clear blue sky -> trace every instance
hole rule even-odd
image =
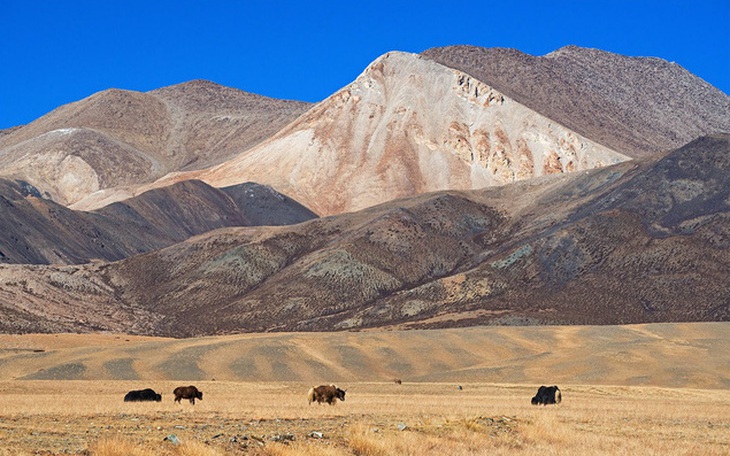
[[[27,123],[59,106],[111,87],[142,91],[200,78],[275,98],[319,101],[353,80],[373,59],[390,50],[417,52],[436,46],[469,44],[487,47],[510,47],[539,56],[570,43],[633,56],[653,56],[674,61],[725,92],[730,94],[730,0],[588,1],[405,1],[232,1],[0,0],[0,128]]]

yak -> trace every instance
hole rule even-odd
[[[203,398],[203,392],[198,390],[196,387],[191,385],[192,386],[181,386],[174,389],[173,393],[175,397],[174,401],[179,403],[183,399],[189,399],[190,403],[194,405],[196,398],[202,400]]]
[[[124,398],[124,402],[132,402],[151,401],[160,402],[162,399],[161,395],[157,393],[152,389],[146,388],[147,389],[129,391]]]
[[[309,405],[315,401],[320,404],[324,401],[330,405],[334,405],[337,399],[345,402],[345,395],[346,391],[339,388],[334,385],[321,385],[319,386],[310,388],[308,395],[308,401]]]
[[[562,399],[562,395],[560,389],[556,386],[540,386],[538,390],[536,395],[531,400],[532,405],[538,405],[559,404]]]

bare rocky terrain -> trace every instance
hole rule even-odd
[[[713,133],[730,131],[730,97],[675,63],[652,57],[630,57],[595,49],[567,46],[543,56],[532,56],[514,49],[467,46],[449,46],[430,49],[422,53],[424,57],[464,72],[547,117],[597,142],[631,157],[641,157],[677,148],[698,137]]]
[[[355,82],[317,105],[270,99],[197,80],[145,93],[109,90],[59,109],[28,125],[0,132],[0,456],[68,454],[133,456],[359,454],[726,454],[730,445],[730,332],[730,108],[728,97],[673,63],[571,47],[537,58],[513,50],[460,47],[432,49],[421,55],[390,53],[373,62]],[[347,389],[347,400],[335,406],[307,405],[305,394],[311,385],[333,382]],[[539,384],[559,384],[564,396],[560,406],[534,407],[528,402]],[[194,405],[172,401],[173,388],[195,383],[206,395]],[[126,391],[148,387],[162,393],[162,403],[123,403]]]
[[[593,50],[567,47],[539,59],[508,51],[456,47],[427,51],[423,56],[394,52],[375,60],[356,81],[317,105],[268,99],[199,80],[146,93],[110,90],[61,108],[28,125],[0,134],[0,226],[0,312],[1,332],[111,332],[178,337],[250,332],[438,328],[484,325],[605,324],[729,320],[730,180],[727,96],[677,66],[656,59],[628,58]],[[501,71],[515,75],[512,82],[497,78]],[[657,153],[671,143],[682,147]],[[547,110],[552,103],[564,117]]]
[[[27,181],[59,204],[70,205],[103,189],[134,187],[154,180],[172,171],[200,168],[221,162],[247,149],[271,135],[308,109],[309,103],[272,99],[203,81],[192,81],[146,93],[114,89],[97,93],[83,100],[63,106],[27,125],[15,128],[0,137],[0,176]]]
[[[493,324],[616,324],[679,321],[727,321],[730,315],[727,275],[729,259],[730,136],[705,137],[664,156],[566,176],[551,176],[514,185],[469,192],[440,192],[399,200],[361,211],[280,227],[227,228],[213,231],[174,245],[114,263],[57,267],[3,266],[0,270],[0,304],[16,317],[2,323],[6,332],[107,330],[180,337],[237,332],[350,330],[374,327],[431,328]],[[87,309],[82,320],[77,319],[80,303]]]
[[[618,151],[605,147],[541,115],[467,74],[408,53],[391,52],[377,59],[352,83],[317,105],[269,140],[209,170],[172,176],[159,181],[156,186],[184,178],[199,178],[215,186],[230,185],[248,180],[271,185],[323,216],[358,210],[394,199],[439,190],[468,190],[503,184],[549,174],[572,172],[614,164],[629,159]]]

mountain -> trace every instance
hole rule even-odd
[[[447,189],[475,189],[548,174],[585,170],[620,162],[629,158],[584,137],[539,114],[474,78],[414,54],[391,52],[377,59],[352,83],[320,103],[268,140],[217,166],[197,172],[175,174],[158,182],[164,186],[175,180],[196,178],[218,187],[251,180],[270,185],[320,214],[327,215],[362,209],[394,198]]]
[[[440,327],[451,325],[530,323],[543,324],[612,324],[665,321],[727,321],[730,317],[730,287],[727,280],[730,262],[730,135],[700,138],[661,159],[639,164],[623,173],[616,167],[603,170],[595,175],[580,176],[554,193],[549,192],[538,199],[530,209],[544,213],[536,218],[520,217],[519,222],[530,229],[500,245],[501,253],[465,271],[461,279],[467,286],[443,280],[393,297],[378,310],[396,309],[425,295],[439,304],[439,312],[456,314],[455,322],[444,323],[442,316],[409,327]],[[488,283],[488,288],[477,293],[469,284]],[[559,210],[559,218],[544,210]],[[561,207],[575,207],[566,213],[560,211]],[[471,309],[477,314],[464,320]]]
[[[728,97],[677,66],[657,59],[631,58],[571,46],[539,58],[512,51],[457,47],[430,50],[422,55],[392,52],[376,60],[352,83],[317,105],[267,99],[199,80],[146,93],[109,90],[61,108],[28,125],[0,132],[0,264],[0,332],[71,332],[108,331],[180,337],[238,332],[357,330],[371,328],[434,328],[491,324],[603,324],[729,320],[730,139]]]
[[[0,134],[0,176],[27,181],[52,200],[75,209],[92,210],[180,180],[199,179],[218,188],[252,181],[267,185],[323,215],[354,211],[390,200],[432,191],[476,189],[549,174],[586,170],[674,149],[700,136],[730,130],[730,97],[678,66],[657,58],[629,57],[570,45],[539,58],[508,49],[455,46],[431,49],[419,55],[391,51],[374,61],[355,81],[316,105],[265,98],[205,81],[193,81],[144,93],[110,90],[60,108],[31,124]]]
[[[270,188],[251,183],[220,189],[211,187],[199,181],[186,181],[164,188],[152,190],[120,203],[116,203],[93,212],[74,211],[41,196],[39,191],[27,183],[0,179],[0,263],[49,264],[53,263],[70,264],[86,263],[90,261],[112,261],[172,245],[192,237],[218,228],[232,226],[277,225],[297,223],[317,217],[312,212],[285,196],[277,193]]]
[[[489,324],[615,324],[684,321],[727,321],[730,317],[730,286],[726,280],[730,256],[730,134],[698,139],[683,148],[652,158],[579,173],[544,177],[479,191],[431,193],[387,203],[361,211],[281,227],[229,228],[213,231],[169,247],[113,263],[41,268],[19,265],[0,266],[0,304],[15,318],[4,323],[6,330],[112,330],[178,337],[236,332],[353,330],[373,327],[432,328]],[[87,302],[82,323],[74,319],[77,302]]]
[[[430,49],[422,53],[424,57],[464,72],[547,117],[595,141],[630,157],[643,157],[677,148],[701,136],[730,131],[730,97],[675,63],[652,57],[630,57],[599,50],[569,46],[561,48],[544,56],[532,56],[513,49],[466,46],[450,46]]]
[[[272,99],[203,81],[193,81],[145,93],[113,89],[100,92],[80,101],[63,106],[27,125],[16,128],[0,136],[0,177],[23,180],[32,184],[46,196],[63,205],[70,205],[97,191],[117,187],[133,187],[150,182],[172,171],[201,168],[224,161],[268,137],[308,109],[309,103]]]

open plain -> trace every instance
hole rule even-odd
[[[330,454],[334,455],[441,454],[729,454],[730,448],[730,334],[728,322],[620,326],[518,327],[479,327],[444,330],[255,334],[189,339],[169,339],[102,334],[0,335],[0,455],[60,454],[109,455],[147,455]],[[307,388],[318,383],[334,383],[347,390],[346,401],[331,406],[306,403]],[[540,384],[559,384],[564,400],[559,406],[531,406],[530,399]],[[123,403],[126,391],[148,387],[162,393],[162,403]],[[171,393],[175,386],[194,384],[204,392],[204,401],[175,403]]]

